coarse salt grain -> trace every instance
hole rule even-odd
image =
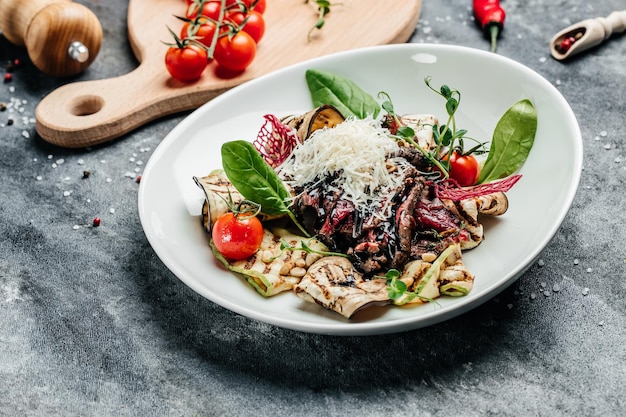
[[[545,265],[545,262],[541,259],[537,262],[538,266],[540,266],[541,267]]]
[[[582,294],[584,296],[585,296],[589,294],[590,289],[586,287],[584,289],[583,287]]]
[[[600,136],[602,137],[606,137],[608,136],[608,132],[605,130],[604,130],[600,132]]]

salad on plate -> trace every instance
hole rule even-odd
[[[430,77],[424,79],[425,93],[441,95],[445,112],[445,122],[435,114],[395,114],[392,97],[383,91],[373,96],[345,77],[324,70],[308,69],[306,79],[312,100],[312,109],[304,114],[290,115],[267,114],[256,138],[226,142],[221,148],[222,166],[194,179],[205,195],[202,211],[202,225],[210,237],[211,251],[226,268],[244,277],[262,296],[270,297],[290,290],[305,301],[316,303],[349,319],[365,308],[376,305],[413,306],[433,302],[440,296],[463,297],[472,290],[475,277],[463,263],[462,252],[478,246],[485,237],[480,216],[503,216],[509,207],[506,193],[521,178],[517,172],[531,151],[537,127],[537,113],[530,99],[520,100],[504,111],[489,140],[472,138],[469,131],[456,126],[455,114],[461,103],[461,92],[445,84],[435,88]]]

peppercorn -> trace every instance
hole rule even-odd
[[[13,77],[11,73],[9,72],[7,73],[5,73],[4,77],[4,81],[5,83],[8,82],[12,81]]]
[[[95,217],[93,220],[93,227],[99,227],[101,223],[101,219],[99,217]]]
[[[89,172],[91,171],[85,170],[84,169],[82,178],[85,179],[89,177],[91,173]]]

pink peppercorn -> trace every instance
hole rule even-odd
[[[101,220],[99,217],[97,217],[93,219],[93,227],[97,227],[100,226]]]

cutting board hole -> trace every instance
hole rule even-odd
[[[75,116],[86,116],[94,114],[100,111],[104,104],[104,99],[99,96],[90,95],[88,96],[83,96],[75,98],[71,103],[70,108],[70,113]]]

